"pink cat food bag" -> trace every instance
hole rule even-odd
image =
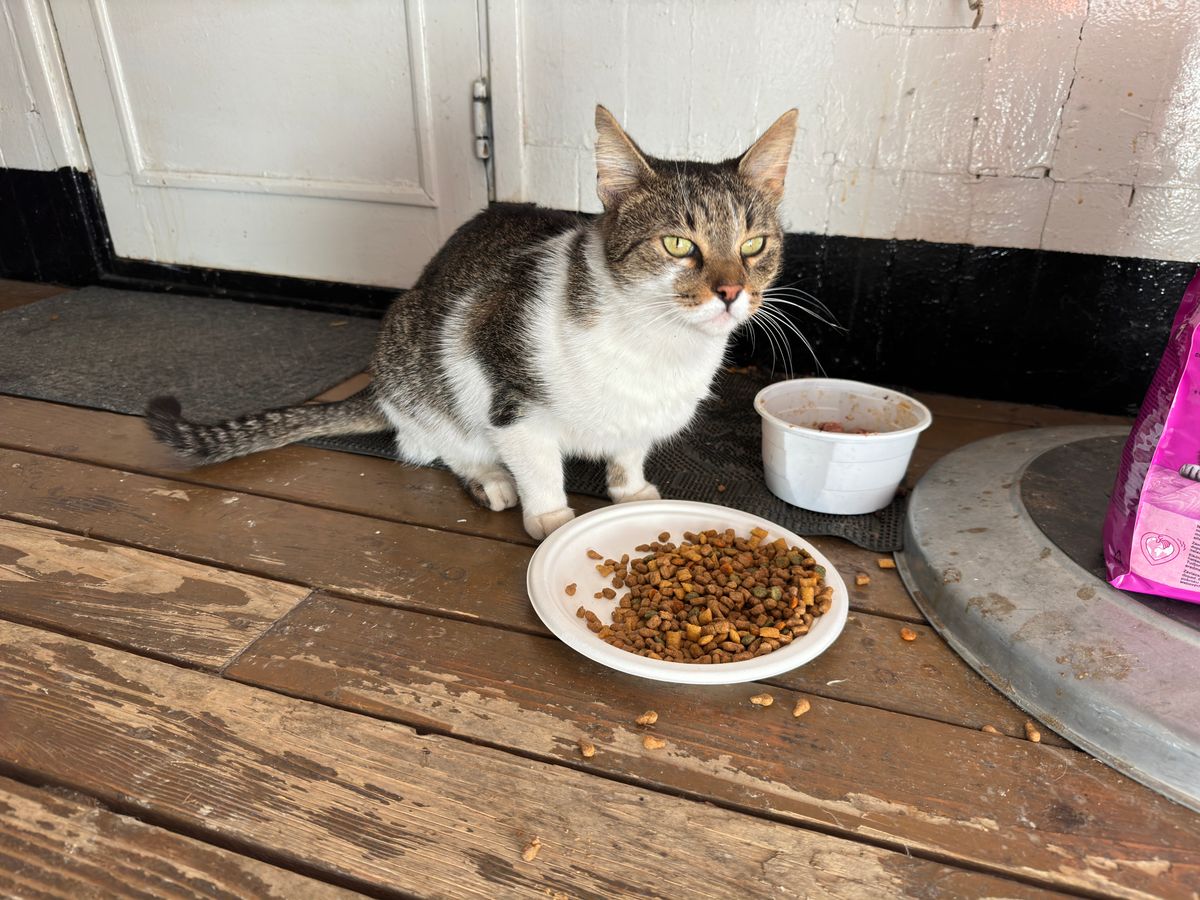
[[[1109,583],[1119,588],[1200,603],[1200,274],[1191,281],[1174,321],[1165,352],[1149,388],[1123,452],[1104,527],[1104,547]]]

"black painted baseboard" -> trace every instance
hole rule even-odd
[[[1197,269],[1196,264],[1051,251],[810,235],[788,235],[782,284],[798,287],[823,300],[846,330],[843,334],[801,315],[797,319],[828,375],[958,395],[1114,413],[1134,413],[1155,370],[1181,297]],[[773,359],[759,328],[753,353],[744,335],[734,349],[739,360],[771,365]],[[814,372],[813,356],[796,340],[791,349],[797,375]]]
[[[840,332],[799,314],[795,317],[828,375],[958,395],[1118,413],[1135,411],[1156,366],[1181,295],[1196,269],[1195,264],[1059,252],[816,235],[788,234],[782,285],[799,288],[819,298],[847,330]],[[101,284],[229,298],[371,316],[381,315],[396,292],[382,288],[115,258],[91,174],[67,169],[44,173],[0,168],[0,277],[74,285]],[[753,342],[743,333],[734,344],[732,356],[739,365],[752,362],[786,372],[785,362],[772,352],[760,329]],[[795,375],[812,374],[816,368],[807,349],[795,338],[789,346]]]
[[[107,231],[91,175],[68,168],[48,172],[0,168],[0,278],[78,285],[93,283],[101,271],[101,261],[111,255]]]

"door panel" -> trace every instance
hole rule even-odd
[[[481,74],[476,0],[254,0],[168,0],[151,4],[134,0],[53,0],[52,7],[115,247],[121,257],[387,286],[407,287],[450,231],[487,203],[486,171],[473,150],[471,83]]]

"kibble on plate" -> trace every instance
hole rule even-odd
[[[670,543],[668,533],[659,534],[661,540],[636,547],[637,556],[605,560],[602,568],[614,575],[613,585],[625,590],[607,625],[581,605],[576,616],[586,620],[588,629],[610,645],[652,659],[701,664],[741,661],[770,653],[808,633],[815,619],[830,611],[834,589],[824,582],[825,571],[807,551],[789,546],[783,538],[767,543],[767,531],[755,527],[746,538],[737,535],[733,529],[685,533],[681,544]]]

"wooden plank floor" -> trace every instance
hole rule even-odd
[[[1024,740],[1025,716],[965,665],[925,623],[894,572],[877,569],[876,556],[837,539],[814,540],[843,572],[869,571],[871,585],[852,588],[852,612],[844,635],[820,660],[763,684],[708,688],[652,684],[601,669],[549,637],[524,596],[524,570],[533,549],[515,512],[496,514],[474,508],[449,476],[374,459],[297,446],[196,471],[181,470],[148,436],[137,418],[0,395],[0,896],[448,897],[1043,896],[1196,897],[1200,892],[1200,818],[1095,762],[1044,728],[1040,745]],[[913,474],[956,446],[987,435],[1044,424],[1125,420],[931,395],[937,423],[922,439]],[[646,750],[636,715],[653,707],[663,749]],[[35,300],[47,291],[0,283],[0,307]],[[761,690],[776,698],[769,709],[748,703]],[[587,760],[577,750],[582,736],[598,748]],[[801,697],[813,707],[802,719],[790,714]],[[529,861],[521,854],[535,836],[541,851]],[[918,632],[914,643],[899,639],[902,625]]]

